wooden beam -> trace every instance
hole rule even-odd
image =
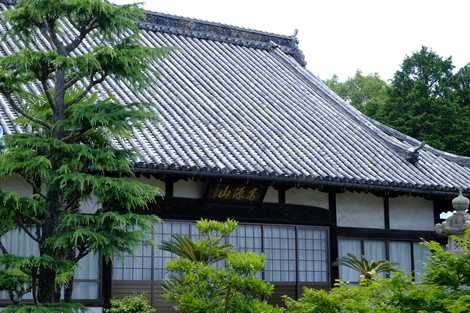
[[[225,220],[229,218],[235,219],[240,222],[259,223],[268,223],[291,224],[319,226],[330,226],[329,210],[323,208],[297,205],[284,205],[276,203],[262,203],[255,206],[250,204],[232,203],[210,203],[206,202],[202,199],[174,198],[165,200],[157,199],[144,213],[148,213],[155,214],[164,219],[187,220],[197,220],[201,218],[206,218],[218,220]]]
[[[361,228],[342,227],[338,227],[338,236],[345,237],[350,237],[362,239],[369,239],[392,240],[399,240],[418,241],[421,239],[430,240],[434,240],[440,242],[444,239],[433,231],[426,231],[404,230],[389,230],[383,229]]]

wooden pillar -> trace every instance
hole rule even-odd
[[[332,264],[338,259],[339,252],[338,247],[337,224],[336,199],[336,192],[329,192],[328,197],[329,195],[329,212],[330,220],[329,218],[330,228],[329,244],[330,248],[330,282],[331,288],[337,279],[339,279],[339,267]]]
[[[388,195],[383,197],[384,209],[384,228],[386,229],[390,229],[390,203]]]

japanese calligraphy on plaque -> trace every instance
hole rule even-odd
[[[222,182],[221,183],[211,184],[208,191],[208,200],[213,201],[230,201],[245,202],[258,203],[262,201],[265,195],[267,188],[266,186],[253,184],[246,184]]]

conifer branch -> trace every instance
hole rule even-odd
[[[36,194],[40,196],[44,199],[47,199],[47,196],[41,192],[40,193],[40,188],[37,183],[34,182],[34,180],[25,179],[27,183],[29,183],[33,189],[33,194]]]
[[[83,92],[74,99],[67,103],[68,106],[71,106],[77,103],[78,103],[86,97],[87,95],[93,88],[94,87],[102,83],[107,77],[107,73],[105,72],[104,72],[99,79],[97,79],[93,80],[93,76],[97,74],[96,73],[92,74],[91,77],[90,82]]]
[[[11,107],[18,113],[32,122],[40,125],[50,130],[52,127],[50,124],[38,118],[32,116],[25,112],[17,103],[9,93],[4,93],[4,95]]]
[[[65,47],[64,46],[62,42],[59,38],[52,24],[50,23],[55,23],[55,21],[51,22],[52,21],[48,21],[46,24],[47,31],[50,41],[60,55],[66,55]]]
[[[40,239],[33,234],[28,228],[24,226],[24,223],[20,217],[18,217],[17,220],[19,228],[21,228],[30,238],[39,243]]]
[[[51,108],[52,109],[54,109],[54,101],[49,89],[45,80],[40,80],[41,86],[46,97],[48,101]]]
[[[71,78],[66,81],[64,86],[66,86],[63,88],[67,89],[71,88],[74,84],[75,85],[81,78],[77,76],[72,78]]]
[[[69,53],[75,50],[92,31],[96,29],[96,18],[92,18],[86,26],[78,27],[76,25],[72,24],[79,31],[79,35],[68,44],[65,48],[68,54]],[[69,21],[71,21],[71,19],[69,16]]]
[[[77,133],[73,134],[71,134],[67,136],[62,140],[65,142],[71,142],[75,141],[88,134],[89,132],[95,130],[92,128],[86,128],[88,129],[83,129]]]
[[[79,261],[84,257],[91,252],[89,248],[90,247],[85,247],[87,248],[79,249],[79,253],[78,254],[74,259],[75,262],[78,262]]]
[[[3,254],[4,255],[9,255],[9,252],[8,251],[2,242],[0,240],[0,250]]]

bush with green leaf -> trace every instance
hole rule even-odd
[[[371,272],[368,278],[364,276],[358,285],[352,285],[339,281],[331,291],[306,289],[305,288],[303,298],[296,300],[286,297],[285,299],[287,312],[292,313],[429,313],[433,312],[446,313],[465,313],[470,312],[470,266],[470,229],[463,238],[456,238],[464,251],[457,253],[446,251],[436,242],[424,243],[430,250],[431,256],[426,267],[423,283],[418,284],[412,281],[411,277],[407,277],[398,272],[392,273],[390,278],[381,278],[375,273]],[[359,268],[365,268],[365,264],[356,258],[354,262],[347,263],[352,267]]]
[[[187,313],[200,313],[204,312],[219,313],[281,313],[282,309],[271,306],[264,300],[272,294],[273,286],[255,275],[264,269],[264,257],[251,252],[236,252],[225,240],[238,226],[237,222],[229,220],[224,222],[202,220],[197,223],[197,227],[202,239],[195,242],[188,237],[176,236],[172,242],[163,242],[162,248],[179,256],[176,260],[170,262],[167,268],[170,273],[169,279],[164,282],[164,297],[174,303],[177,311]]]
[[[14,306],[10,306],[4,309],[1,313],[86,313],[86,308],[79,304],[65,303],[59,303],[57,304],[35,305]]]
[[[111,300],[111,307],[104,312],[108,313],[153,313],[155,312],[154,308],[150,305],[148,300],[145,295],[137,295],[133,296],[130,296],[122,298],[116,298]]]
[[[429,261],[427,270],[425,274],[425,284],[434,284],[447,287],[457,291],[462,286],[470,286],[470,228],[465,232],[465,236],[461,238],[454,236],[454,239],[463,251],[460,253],[456,253],[447,251],[439,244],[435,242],[426,243],[426,245],[431,252],[431,256]]]
[[[470,307],[469,302],[464,301],[470,296],[463,291],[456,293],[444,287],[433,285],[421,285],[413,283],[410,277],[406,277],[399,273],[394,273],[391,278],[383,278],[377,277],[372,280],[368,280],[358,285],[351,285],[340,282],[330,291],[309,289],[305,289],[303,297],[298,300],[286,298],[286,307],[288,313],[414,313],[418,312],[423,313],[439,312],[444,313],[469,312]]]

